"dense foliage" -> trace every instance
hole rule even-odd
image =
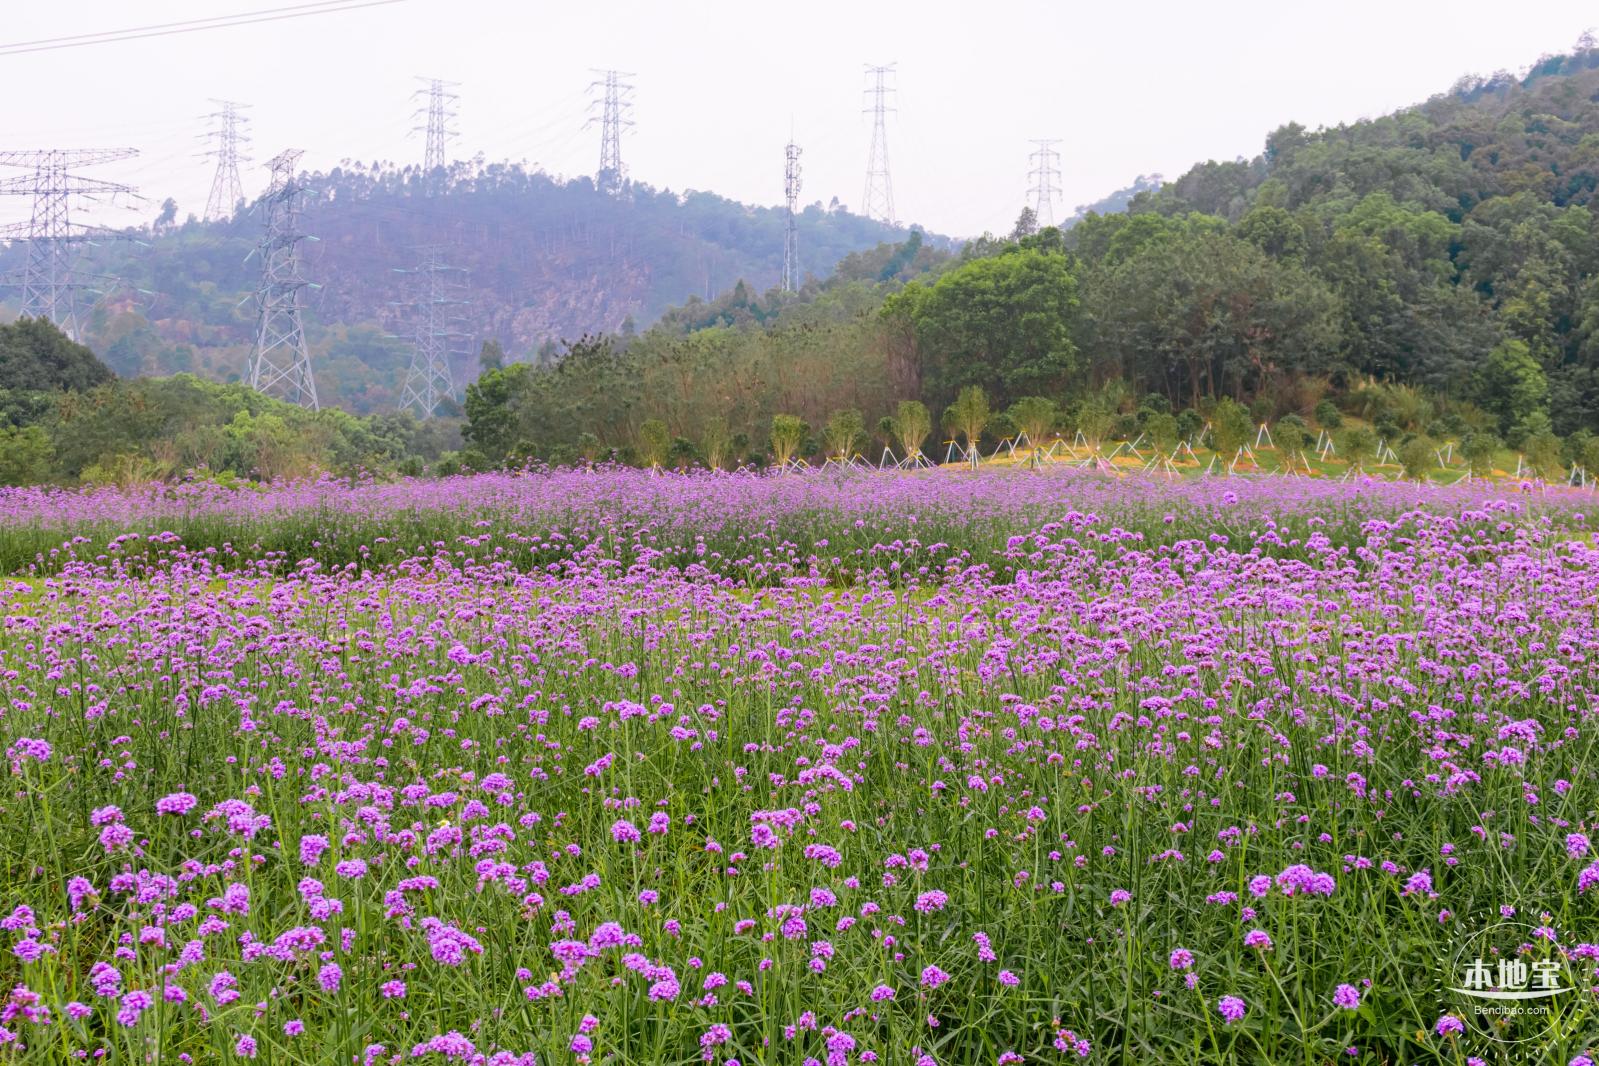
[[[119,379],[85,347],[72,343],[49,321],[23,319],[0,328],[0,486],[49,482],[132,483],[204,472],[267,480],[324,471],[419,470],[458,444],[457,424],[440,418],[421,424],[409,415],[354,416],[336,408],[313,412],[263,396],[241,384],[215,384],[185,373],[163,378]]]

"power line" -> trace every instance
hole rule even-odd
[[[0,56],[24,54],[180,34],[349,11],[401,3],[406,0],[322,0],[318,2],[169,23],[155,24],[104,32],[43,39],[0,45]]]
[[[897,109],[888,106],[886,98],[896,90],[887,84],[887,79],[894,74],[895,63],[884,66],[867,66],[866,73],[874,82],[865,91],[872,99],[872,105],[862,111],[874,116],[872,137],[867,170],[863,207],[864,216],[894,225],[895,221],[892,187],[889,165],[886,130],[886,114]]]

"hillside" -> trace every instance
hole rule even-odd
[[[1251,161],[1205,162],[1158,190],[1135,197],[1129,210],[1174,219],[1210,216],[1284,268],[1303,267],[1338,300],[1338,347],[1324,369],[1414,383],[1446,396],[1470,398],[1486,353],[1501,343],[1510,344],[1533,376],[1557,431],[1599,430],[1599,227],[1592,207],[1599,182],[1599,49],[1586,37],[1570,55],[1541,57],[1523,76],[1468,77],[1422,104],[1379,118],[1312,132],[1292,122],[1268,135],[1263,153]],[[1073,233],[1080,248],[1117,257],[1108,244],[1092,242],[1085,231]]]
[[[762,450],[779,419],[797,415],[801,454],[821,454],[827,439],[891,444],[902,401],[924,404],[934,419],[925,436],[980,436],[989,448],[1024,424],[1099,439],[1135,439],[1155,422],[1196,444],[1223,403],[1254,425],[1292,415],[1328,430],[1344,415],[1363,421],[1391,451],[1419,456],[1456,439],[1487,455],[1506,445],[1527,455],[1584,455],[1599,428],[1599,216],[1589,207],[1599,180],[1599,52],[1585,41],[1573,55],[1543,58],[1521,77],[1466,78],[1432,100],[1383,118],[1314,131],[1292,123],[1272,132],[1255,160],[1198,164],[1171,184],[1150,176],[1080,212],[1064,230],[1036,230],[1025,213],[1009,237],[984,236],[905,271],[871,272],[820,287],[806,316],[741,297],[683,308],[643,335],[600,338],[576,361],[494,377],[467,398],[465,440],[491,461],[529,455],[556,457],[621,447],[685,462],[693,456]],[[885,262],[921,254],[907,243],[878,253]]]
[[[677,193],[632,183],[618,197],[601,194],[587,178],[564,182],[516,166],[456,164],[442,189],[430,195],[416,170],[354,164],[308,176],[306,274],[315,284],[307,322],[325,401],[359,412],[392,408],[409,349],[389,334],[408,335],[404,309],[418,245],[442,245],[446,261],[466,272],[458,293],[463,333],[455,375],[459,384],[476,375],[478,345],[493,338],[515,360],[589,333],[646,327],[664,311],[693,297],[712,298],[742,280],[758,292],[776,286],[781,272],[783,211],[745,206],[708,192]],[[171,225],[87,252],[85,267],[122,279],[124,285],[96,314],[84,339],[122,376],[188,372],[228,381],[244,366],[253,325],[255,217],[243,212],[228,223]],[[840,259],[903,232],[817,203],[806,206],[797,224],[802,272],[825,278]],[[0,253],[0,264],[13,265],[20,247]]]

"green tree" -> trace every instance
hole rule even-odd
[[[778,466],[786,466],[793,461],[803,442],[806,434],[805,423],[795,415],[777,414],[771,419],[770,444]]]
[[[1486,476],[1492,474],[1496,457],[1503,446],[1502,441],[1492,432],[1479,430],[1467,433],[1461,441],[1461,454],[1473,475]]]
[[[944,275],[929,289],[914,283],[885,307],[885,314],[910,316],[926,394],[946,403],[962,388],[974,385],[999,398],[1065,389],[1080,367],[1073,332],[1077,322],[1077,281],[1066,255],[1013,246],[1000,255],[974,260]]]
[[[466,425],[463,430],[465,440],[490,459],[500,461],[508,455],[523,436],[517,408],[518,402],[528,387],[532,368],[523,363],[509,367],[489,370],[467,386],[465,404]]]
[[[114,380],[115,374],[86,347],[72,341],[48,319],[21,318],[0,327],[0,389],[16,392],[72,390],[85,391]]]
[[[1181,438],[1179,423],[1177,417],[1168,412],[1150,414],[1144,423],[1144,431],[1160,453],[1168,456],[1175,450]]]
[[[1055,402],[1045,397],[1032,396],[1019,399],[1011,405],[1008,412],[1013,422],[1035,448],[1043,447],[1053,433],[1060,414]]]
[[[1526,436],[1522,445],[1527,465],[1541,478],[1553,480],[1563,477],[1564,473],[1562,459],[1562,442],[1549,428],[1543,427]]]
[[[1223,397],[1217,403],[1211,419],[1211,434],[1215,451],[1227,458],[1232,458],[1244,444],[1252,442],[1256,434],[1256,427],[1245,407],[1228,397]]]
[[[1411,438],[1400,446],[1398,453],[1398,457],[1405,476],[1418,481],[1425,480],[1437,467],[1434,444],[1426,438],[1418,436]]]
[[[479,354],[479,365],[482,372],[503,369],[505,357],[504,351],[498,340],[490,338],[482,343]]]
[[[647,419],[640,425],[637,436],[637,446],[641,460],[650,468],[660,468],[668,461],[673,439],[665,422],[658,419]]]
[[[732,435],[726,419],[720,416],[713,416],[707,420],[701,438],[701,450],[710,469],[721,469],[729,455],[732,441]]]
[[[1490,352],[1478,371],[1475,383],[1477,403],[1498,417],[1501,432],[1508,432],[1536,412],[1545,412],[1548,396],[1548,381],[1543,369],[1521,340],[1506,340]]]
[[[933,427],[930,413],[924,404],[915,400],[901,400],[897,406],[893,418],[893,429],[903,455],[907,459],[912,459],[921,454],[922,445]]]
[[[1273,441],[1285,460],[1287,466],[1292,467],[1301,463],[1315,440],[1304,420],[1295,414],[1289,414],[1278,420],[1272,432]]]
[[[865,423],[861,411],[850,409],[835,412],[829,419],[824,428],[823,434],[830,457],[841,460],[846,460],[853,456],[865,437]]]
[[[0,484],[11,486],[32,485],[52,480],[56,473],[54,466],[54,449],[48,433],[41,426],[32,425],[21,427],[7,427],[0,430]]]
[[[1344,431],[1340,436],[1337,447],[1343,458],[1353,466],[1362,466],[1374,460],[1378,447],[1378,438],[1371,430],[1363,426],[1356,426]]]
[[[975,449],[983,431],[990,418],[990,410],[987,396],[981,387],[972,385],[962,388],[955,401],[945,411],[945,422],[951,429],[963,436],[968,450]]]

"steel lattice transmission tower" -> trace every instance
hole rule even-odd
[[[450,92],[460,83],[428,78],[418,78],[426,87],[415,92],[412,98],[426,94],[428,104],[414,113],[414,118],[426,117],[426,125],[413,127],[413,132],[425,132],[424,173],[431,189],[442,177],[443,168],[447,165],[446,152],[448,142],[459,134],[450,124],[458,115],[453,107],[458,100],[457,94]]]
[[[434,415],[441,401],[456,396],[450,365],[451,342],[466,336],[460,329],[461,317],[454,311],[466,302],[453,294],[465,272],[459,268],[448,266],[442,261],[442,250],[436,246],[423,246],[418,249],[419,260],[417,268],[400,272],[411,275],[415,282],[415,297],[410,305],[413,316],[413,356],[403,384],[399,410],[413,410],[421,419]]]
[[[99,275],[86,275],[74,270],[75,244],[93,239],[118,239],[126,236],[111,229],[70,222],[69,211],[74,196],[89,199],[135,193],[131,186],[86,178],[72,169],[134,157],[138,152],[131,148],[106,149],[56,149],[0,151],[0,167],[21,169],[25,173],[0,180],[0,195],[31,195],[32,211],[29,222],[0,227],[0,239],[27,241],[28,259],[23,269],[7,278],[7,285],[21,289],[21,315],[33,318],[48,318],[73,340],[78,339],[76,300],[78,291],[94,289],[89,280],[108,281]]]
[[[207,220],[229,219],[243,198],[242,186],[239,171],[239,163],[251,157],[240,154],[240,146],[250,142],[249,136],[240,129],[249,122],[249,118],[241,113],[248,105],[230,101],[213,99],[220,109],[205,116],[214,123],[213,130],[203,136],[214,141],[214,146],[203,155],[217,160],[217,167],[203,218]]]
[[[622,161],[620,147],[622,129],[634,125],[628,115],[632,107],[630,96],[635,86],[622,80],[634,75],[616,70],[595,70],[604,77],[591,83],[590,93],[599,93],[599,98],[591,102],[591,108],[598,106],[601,112],[598,118],[591,117],[585,125],[591,127],[597,120],[601,127],[601,141],[600,162],[596,177],[596,185],[601,191],[614,192],[620,190],[625,179],[625,169]]]
[[[797,244],[796,208],[801,188],[801,169],[799,161],[801,149],[791,141],[786,145],[785,196],[787,209],[785,231],[782,287],[783,291],[792,292],[797,289],[800,281]]]
[[[887,81],[895,73],[895,63],[884,66],[867,66],[866,73],[872,83],[865,91],[871,98],[871,105],[862,111],[873,116],[873,130],[866,177],[863,210],[865,216],[894,225],[895,219],[886,130],[886,115],[896,109],[887,105],[888,98],[895,90]]]
[[[1059,163],[1059,153],[1053,146],[1060,143],[1060,139],[1035,139],[1030,142],[1037,147],[1030,157],[1030,175],[1032,183],[1029,194],[1037,225],[1041,228],[1055,225],[1053,198],[1062,193],[1058,181],[1060,176]]]
[[[316,410],[320,407],[302,323],[300,293],[309,283],[302,277],[298,245],[306,236],[300,229],[305,189],[298,179],[296,169],[301,150],[285,150],[270,161],[271,182],[258,203],[264,221],[264,233],[256,251],[261,260],[261,278],[256,292],[257,320],[256,344],[249,363],[248,381],[253,390]]]

